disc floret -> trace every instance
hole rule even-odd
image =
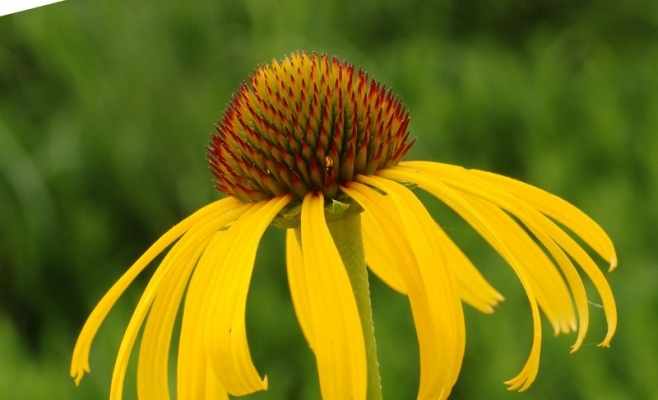
[[[326,200],[336,199],[340,185],[352,181],[356,174],[369,174],[398,164],[414,142],[407,143],[409,116],[400,100],[382,85],[371,79],[360,68],[356,73],[353,65],[325,55],[294,53],[287,59],[260,66],[249,78],[249,82],[241,85],[216,127],[217,133],[212,135],[209,150],[209,161],[217,189],[244,202],[259,201],[290,193],[300,200],[310,191],[322,192]]]

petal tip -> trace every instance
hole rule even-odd
[[[71,376],[74,380],[76,386],[79,386],[82,379],[85,374],[85,372],[89,372],[89,370],[80,369],[71,373]]]
[[[515,391],[522,392],[528,389],[531,385],[534,380],[534,378],[527,377],[523,378],[518,376],[510,380],[504,382],[504,384],[508,385],[508,391]]]
[[[608,272],[612,272],[617,266],[617,258],[615,257],[611,257],[609,261],[610,266],[609,267]]]

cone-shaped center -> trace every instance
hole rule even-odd
[[[336,199],[339,185],[351,181],[356,174],[370,174],[398,163],[413,143],[406,144],[408,136],[408,115],[398,98],[360,70],[355,73],[353,65],[323,55],[295,53],[283,61],[261,66],[249,77],[249,84],[241,85],[217,126],[217,134],[213,134],[209,148],[209,162],[219,190],[244,202],[263,200],[291,192],[300,200],[309,191],[322,191],[326,199]]]

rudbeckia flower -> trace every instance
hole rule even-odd
[[[516,273],[526,293],[532,313],[534,332],[529,358],[517,376],[506,382],[510,389],[525,390],[538,373],[542,332],[540,309],[551,324],[555,334],[577,331],[573,352],[584,342],[589,320],[588,300],[581,274],[587,275],[599,294],[609,329],[600,346],[608,346],[616,330],[617,314],[612,292],[600,269],[573,236],[577,236],[610,264],[611,271],[617,264],[613,242],[595,222],[571,204],[540,189],[500,175],[435,162],[401,161],[410,148],[407,113],[397,96],[348,63],[315,54],[295,53],[284,60],[259,67],[235,94],[211,138],[208,160],[218,189],[228,196],[196,211],[158,239],[114,285],[98,303],[83,328],[73,352],[71,374],[78,384],[89,367],[88,358],[92,341],[109,310],[139,273],[160,253],[171,247],[148,283],[124,334],[114,368],[109,398],[121,399],[128,361],[139,331],[143,328],[137,371],[138,399],[169,399],[169,361],[174,321],[183,308],[177,358],[176,389],[178,400],[221,399],[267,389],[267,378],[261,376],[251,361],[245,324],[245,308],[257,247],[266,228],[271,224],[287,230],[286,259],[291,298],[303,332],[316,358],[322,399],[378,399],[381,395],[366,267],[394,289],[408,297],[418,339],[420,362],[418,399],[447,399],[460,371],[465,345],[463,302],[487,314],[504,298],[491,286],[427,211],[412,190],[425,190],[457,212],[503,257]]]

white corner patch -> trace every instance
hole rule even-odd
[[[0,0],[0,16],[3,16],[39,7],[63,1],[65,0]]]

